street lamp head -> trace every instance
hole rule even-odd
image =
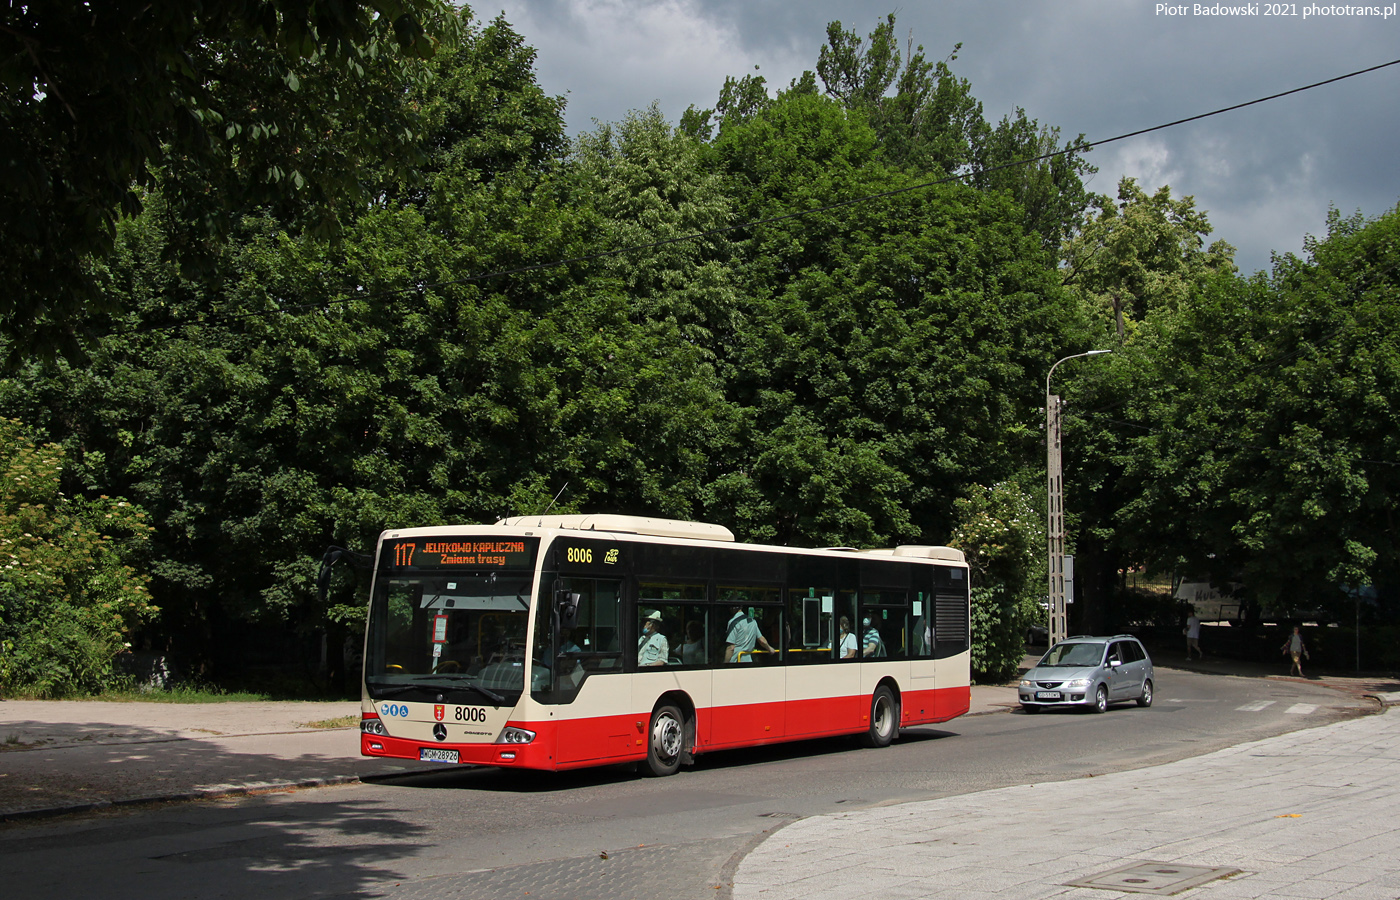
[[[1056,368],[1062,363],[1070,360],[1092,356],[1112,353],[1112,350],[1100,350],[1092,350],[1065,357],[1059,360],[1052,365],[1046,377],[1046,391],[1047,397],[1050,393],[1050,381]]]

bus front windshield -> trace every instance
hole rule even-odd
[[[530,609],[531,583],[528,574],[491,573],[479,575],[461,573],[396,576],[381,574],[371,603],[365,663],[365,685],[374,700],[393,698],[423,702],[515,704],[524,688],[526,633]]]

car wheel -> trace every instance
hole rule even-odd
[[[868,730],[863,740],[866,746],[876,748],[888,746],[898,734],[898,706],[890,689],[882,685],[876,689],[872,696]]]
[[[1039,706],[1023,704],[1021,709],[1027,714],[1037,714],[1040,710]]]
[[[663,705],[653,713],[649,735],[647,765],[649,774],[656,776],[668,776],[675,773],[680,765],[684,732],[684,723],[681,711],[673,705]]]
[[[1094,704],[1091,710],[1095,713],[1104,713],[1108,707],[1108,693],[1105,685],[1099,685],[1095,694]]]
[[[1143,690],[1141,695],[1136,701],[1139,707],[1151,707],[1153,699],[1153,686],[1151,680],[1144,680]]]

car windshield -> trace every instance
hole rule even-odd
[[[1082,667],[1099,665],[1103,657],[1104,646],[1103,642],[1076,642],[1074,643],[1061,643],[1052,648],[1040,661],[1038,665],[1042,667]]]

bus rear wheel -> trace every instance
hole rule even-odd
[[[898,732],[898,705],[891,691],[887,686],[882,685],[875,690],[872,696],[868,730],[863,740],[866,746],[876,748],[885,747],[891,744]]]
[[[677,771],[681,762],[685,729],[682,713],[676,706],[667,704],[659,707],[653,713],[649,732],[647,766],[648,773],[654,776],[669,776]]]

